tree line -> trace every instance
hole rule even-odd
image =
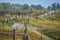
[[[53,3],[50,7],[49,5],[47,9],[50,10],[55,10],[60,9],[60,4],[58,3]]]
[[[55,10],[60,9],[60,4],[58,3],[54,3],[50,5],[52,6],[49,6],[46,8],[39,4],[36,5],[32,4],[31,5],[25,4],[21,5],[23,4],[16,4],[4,3],[0,3],[0,10],[42,10],[42,9]]]
[[[16,4],[4,3],[0,3],[0,10],[30,10],[34,9],[41,10],[43,8],[40,4],[36,5],[35,5],[31,4],[33,5],[23,4],[25,5],[20,4]]]

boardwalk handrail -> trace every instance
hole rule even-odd
[[[12,32],[0,32],[0,34],[12,34]],[[23,33],[14,33],[17,34],[25,34]]]

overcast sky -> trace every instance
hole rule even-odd
[[[60,0],[0,0],[0,2],[2,2],[9,3],[7,2],[11,3],[20,4],[30,4],[28,5],[33,4],[40,4],[45,7],[46,7],[52,4],[53,3],[60,3]]]

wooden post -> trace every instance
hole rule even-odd
[[[25,28],[23,38],[21,39],[25,40],[28,40],[27,29],[27,20],[24,24]]]
[[[13,29],[12,36],[13,40],[15,40],[15,29]]]

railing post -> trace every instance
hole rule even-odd
[[[23,38],[21,39],[25,40],[28,40],[27,29],[27,20],[24,24],[25,28]]]
[[[13,40],[15,40],[15,29],[13,29],[12,36]]]

